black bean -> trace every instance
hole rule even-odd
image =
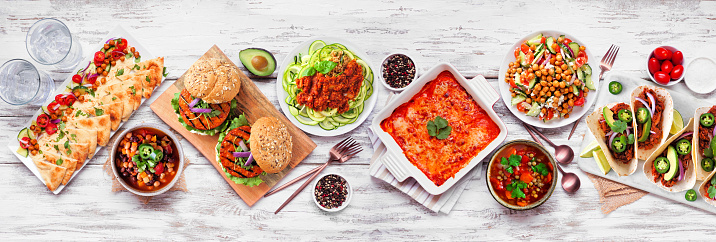
[[[129,176],[129,173],[125,172],[124,172],[121,174],[125,177]]]

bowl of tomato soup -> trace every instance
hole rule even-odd
[[[550,153],[541,145],[535,142],[527,140],[514,140],[502,145],[493,155],[488,165],[487,176],[487,185],[491,194],[496,201],[506,207],[515,210],[528,210],[539,206],[549,199],[554,190],[557,185],[558,175],[555,171],[556,162]]]
[[[129,191],[139,196],[155,196],[165,192],[175,185],[183,170],[184,162],[184,156],[183,151],[177,142],[179,141],[170,131],[163,127],[155,124],[141,124],[123,131],[115,138],[110,155],[111,164],[114,175],[121,185]]]

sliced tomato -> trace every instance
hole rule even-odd
[[[76,101],[76,97],[72,95],[67,95],[63,100],[65,104],[63,105],[71,106]]]
[[[518,104],[517,103],[516,107],[518,110],[518,111],[523,112],[527,111],[526,110],[524,106],[521,104],[525,102],[522,102]]]
[[[517,47],[514,52],[514,55],[516,59],[519,59],[519,55],[520,47]]]
[[[21,147],[24,149],[28,149],[30,146],[30,138],[28,137],[23,137],[19,142]]]
[[[124,53],[120,51],[115,50],[111,52],[112,59],[116,60],[120,59],[120,57],[125,55]]]
[[[97,63],[102,63],[104,61],[105,57],[105,56],[104,52],[100,51],[97,51],[94,55],[94,62]]]
[[[47,126],[50,122],[50,117],[46,114],[42,113],[44,114],[41,114],[37,117],[36,122],[39,127],[43,127],[43,128]]]
[[[564,45],[567,45],[572,42],[572,40],[568,38],[565,38],[563,42]]]
[[[584,104],[585,102],[585,98],[583,97],[581,97],[577,99],[574,103],[575,106],[580,106]]]
[[[122,38],[115,40],[115,44],[116,50],[120,51],[121,52],[127,48],[128,44],[127,40]]]
[[[77,74],[75,75],[73,75],[72,80],[74,83],[78,83],[78,84],[82,82],[82,76],[81,76]]]
[[[509,84],[511,84],[509,85],[513,88],[517,88],[516,83],[515,85],[514,79],[511,79]]]
[[[94,84],[96,81],[98,77],[97,75],[94,75],[92,76],[87,80],[89,84]]]
[[[544,44],[545,42],[546,44],[546,38],[543,36],[540,41],[540,43]]]
[[[62,100],[64,96],[64,94],[59,94],[54,97],[55,102],[56,102],[62,105],[63,104]]]
[[[531,50],[529,46],[527,44],[523,44],[520,46],[520,50],[525,54],[526,54]]]
[[[548,109],[546,119],[548,121],[552,119],[554,115],[554,113],[553,109],[549,108],[551,109]]]
[[[57,110],[58,110],[61,105],[55,101],[54,101],[49,104],[48,105],[47,107],[50,112],[53,113]]]
[[[47,134],[52,135],[57,132],[58,129],[56,124],[50,123],[49,123],[45,129],[45,132],[46,130]]]

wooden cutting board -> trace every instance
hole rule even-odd
[[[183,88],[183,82],[185,73],[149,106],[162,120],[179,133],[197,148],[209,161],[216,169],[218,173],[249,206],[253,205],[281,179],[303,160],[316,148],[316,144],[302,131],[294,125],[278,110],[274,107],[268,99],[247,76],[240,72],[241,88],[238,94],[235,98],[238,102],[238,110],[244,113],[250,123],[254,123],[258,119],[262,117],[274,117],[282,120],[292,135],[293,143],[292,157],[290,165],[280,173],[261,176],[264,183],[255,187],[250,187],[243,185],[239,185],[228,179],[216,160],[215,148],[218,141],[218,134],[214,136],[199,135],[190,132],[181,125],[171,103],[175,93],[179,93]],[[217,58],[235,65],[215,44],[200,58]]]

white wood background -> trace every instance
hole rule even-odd
[[[354,188],[355,195],[348,209],[336,214],[326,214],[314,206],[307,188],[277,216],[272,213],[298,186],[262,200],[251,209],[235,194],[203,156],[184,140],[182,146],[193,163],[186,171],[189,193],[171,192],[158,197],[145,206],[129,193],[111,193],[111,182],[101,169],[108,155],[105,148],[60,195],[54,196],[3,146],[0,150],[0,239],[143,240],[147,239],[196,240],[264,240],[623,240],[674,240],[687,238],[701,240],[714,239],[714,215],[650,195],[606,215],[601,214],[597,191],[575,162],[565,170],[579,174],[583,187],[571,196],[558,188],[546,204],[532,211],[516,212],[503,208],[488,194],[484,179],[472,181],[450,215],[435,214],[388,185],[367,175],[370,153],[366,123],[342,137],[312,137],[319,147],[287,177],[292,178],[325,162],[329,147],[349,134],[369,149],[345,164],[329,166],[326,171],[344,174]],[[696,56],[716,56],[716,1],[590,1],[584,0],[524,1],[354,1],[205,1],[201,2],[176,0],[78,1],[0,1],[0,63],[16,57],[31,60],[25,49],[25,33],[35,21],[45,17],[55,17],[65,22],[79,39],[88,55],[114,25],[123,25],[156,56],[165,56],[170,79],[156,93],[162,92],[214,43],[237,63],[239,50],[249,47],[259,47],[271,50],[280,62],[293,47],[312,36],[335,36],[349,39],[363,48],[375,64],[394,50],[406,51],[412,54],[423,72],[440,61],[452,63],[466,76],[485,75],[495,87],[498,66],[511,45],[526,34],[542,29],[558,29],[579,37],[599,59],[612,43],[622,46],[614,68],[645,78],[646,55],[655,47],[666,44],[676,46],[684,52],[687,60]],[[0,141],[15,141],[15,131],[36,111],[37,106],[12,106],[2,103],[0,107]],[[541,130],[558,143],[571,145],[576,151],[587,127],[582,122],[571,141],[566,140],[569,128]],[[494,109],[503,115],[509,130],[508,140],[529,137],[517,120],[499,101]],[[127,127],[143,122],[162,123],[145,103],[132,117]],[[274,79],[253,79],[278,109]],[[58,82],[70,75],[41,65]],[[378,88],[379,103],[385,103],[387,89]],[[674,88],[688,92],[683,83]]]

